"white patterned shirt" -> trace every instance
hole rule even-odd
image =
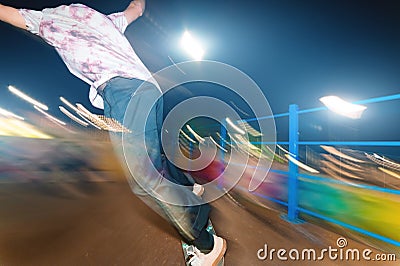
[[[56,49],[71,73],[91,85],[89,93],[89,99],[94,106],[103,109],[104,105],[103,100],[97,91],[97,87],[112,78],[118,76],[128,78],[134,78],[151,82],[158,87],[157,82],[152,78],[151,74],[136,54],[124,34],[128,24],[123,12],[115,13],[109,15],[105,15],[91,8],[81,4],[73,4],[69,5],[64,5],[54,8],[47,8],[39,11],[24,9],[19,9],[20,14],[24,17],[28,30],[42,38]]]

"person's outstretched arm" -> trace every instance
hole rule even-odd
[[[19,13],[18,9],[0,4],[0,20],[10,24],[17,27],[24,29],[27,29],[26,25],[25,20],[21,14]]]
[[[128,23],[128,25],[134,21],[138,18],[144,13],[145,7],[145,0],[135,0],[133,1],[132,1],[124,12],[126,18]]]

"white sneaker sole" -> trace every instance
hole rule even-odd
[[[225,239],[223,239],[223,245],[220,253],[217,258],[213,263],[212,266],[217,266],[221,260],[224,256],[227,248],[227,244]]]

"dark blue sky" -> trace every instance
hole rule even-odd
[[[199,1],[177,0],[148,0],[146,15],[127,29],[127,36],[144,63],[154,72],[170,64],[168,56],[178,62],[189,59],[174,46],[184,29],[189,29],[196,35],[204,39],[206,43],[206,59],[221,61],[239,68],[255,80],[265,93],[273,111],[277,113],[286,112],[290,103],[298,103],[301,109],[320,106],[319,97],[334,94],[350,100],[357,100],[400,93],[400,2],[393,0],[360,1],[350,0],[324,1],[297,0],[255,1],[221,1],[211,0]],[[0,106],[12,110],[30,107],[8,92],[7,85],[12,84],[47,104],[55,115],[63,118],[63,114],[58,111],[58,97],[62,95],[73,102],[80,102],[88,106],[88,86],[71,75],[52,48],[28,34],[1,23],[0,28],[1,37],[0,48]],[[107,1],[80,1],[105,13],[122,10],[130,1]],[[75,2],[56,0],[42,1],[3,1],[3,4],[38,9],[49,6]],[[382,105],[383,114],[391,113],[395,120],[400,110],[393,104],[390,110]]]

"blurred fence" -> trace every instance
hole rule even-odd
[[[255,191],[256,196],[278,203],[287,207],[287,214],[283,215],[284,219],[293,223],[301,222],[299,215],[308,215],[380,240],[398,247],[400,246],[400,223],[398,215],[400,211],[400,191],[398,190],[371,185],[365,185],[326,178],[326,176],[310,175],[299,172],[299,165],[289,159],[287,171],[271,169],[271,172],[287,175],[287,198],[278,199]],[[289,108],[289,112],[268,117],[245,120],[249,122],[262,119],[278,119],[284,117],[289,117],[289,141],[278,141],[277,145],[289,145],[289,155],[299,161],[299,146],[317,146],[321,145],[355,147],[392,147],[396,148],[400,146],[400,141],[302,141],[299,137],[299,121],[300,115],[323,111],[328,109],[324,107],[303,110],[299,110],[297,105],[293,104]],[[340,200],[328,194],[333,192],[326,189],[330,188],[344,190],[347,198],[341,202],[346,204],[333,204],[338,210],[324,210],[324,208],[332,208],[332,202],[340,202]],[[310,193],[312,184],[317,192],[324,195],[318,197],[321,201],[307,204],[307,195],[301,195],[303,187],[308,186],[308,193]],[[370,99],[354,102],[358,104],[369,104],[399,100],[400,94]],[[366,219],[349,219],[351,212],[370,217],[369,225]],[[269,144],[259,142],[252,144]],[[311,208],[319,204],[319,208]],[[356,209],[362,208],[363,213]],[[363,203],[357,199],[363,199]],[[360,204],[369,205],[364,207]]]

